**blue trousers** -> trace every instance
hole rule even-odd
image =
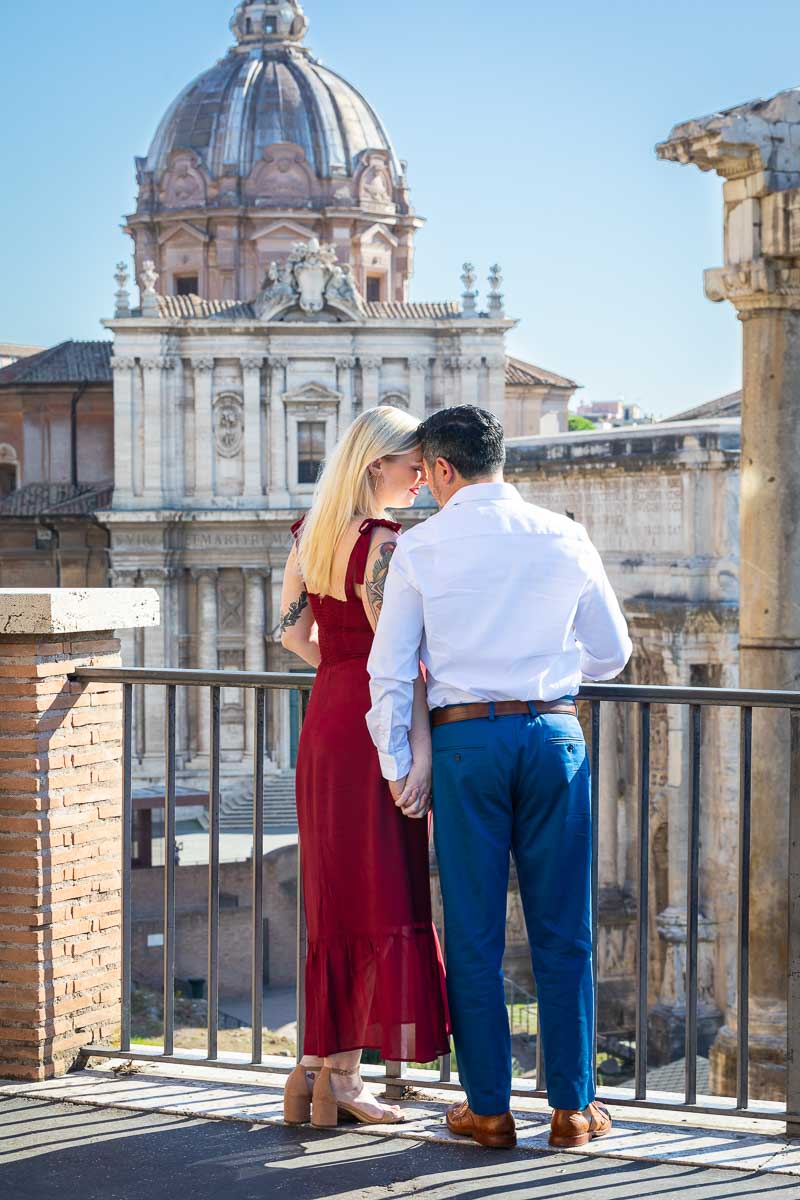
[[[594,1097],[592,1058],[594,1011],[591,952],[591,816],[589,763],[578,718],[554,714],[538,715],[532,707],[530,715],[510,715],[445,724],[432,729],[434,830],[444,907],[447,983],[459,1075],[471,1109],[479,1115],[496,1115],[509,1109],[511,1084],[511,1046],[502,975],[510,853],[515,860],[539,1002],[539,1028],[545,1062],[549,1103],[555,1108],[583,1109]]]

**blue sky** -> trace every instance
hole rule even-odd
[[[721,263],[721,182],[692,168],[657,162],[652,148],[677,122],[800,84],[800,8],[787,0],[676,0],[670,3],[509,0],[491,5],[474,0],[412,0],[389,6],[367,0],[306,0],[312,51],[362,90],[385,119],[401,157],[408,161],[413,203],[429,223],[419,237],[414,299],[456,297],[463,260],[476,262],[483,287],[490,263],[503,264],[508,313],[521,320],[509,343],[512,352],[579,380],[589,401],[623,396],[660,415],[674,412],[739,386],[740,333],[734,310],[703,299],[701,269]],[[119,224],[134,198],[133,155],[144,154],[159,118],[180,87],[225,52],[233,0],[140,0],[134,5],[95,0],[29,5],[17,1],[0,6],[0,111],[3,115],[0,215],[0,340],[48,345],[65,338],[104,336],[98,321],[112,310],[114,264],[130,251]]]

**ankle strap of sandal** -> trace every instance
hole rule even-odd
[[[334,1074],[345,1076],[360,1076],[360,1067],[353,1070],[346,1070],[341,1068],[331,1067],[326,1068]]]

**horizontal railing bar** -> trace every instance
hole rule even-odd
[[[165,1057],[157,1047],[150,1053],[146,1049],[125,1051],[89,1044],[80,1051],[83,1058],[96,1057],[162,1063],[186,1066],[209,1067],[229,1070],[256,1072],[262,1074],[287,1075],[294,1069],[295,1060],[287,1056],[284,1064],[253,1064],[241,1059],[233,1060],[221,1056],[214,1060],[196,1056],[175,1054]],[[672,1093],[677,1097],[675,1103],[662,1100],[639,1100],[607,1093],[600,1089],[596,1098],[607,1104],[632,1108],[643,1108],[683,1114],[687,1112],[725,1117],[751,1118],[784,1122],[788,1118],[785,1110],[740,1109],[730,1106],[719,1106],[696,1104],[687,1106],[681,1099],[681,1093]],[[395,1077],[392,1082],[411,1088],[422,1090],[464,1092],[459,1080],[446,1082],[439,1079],[437,1073],[431,1071],[432,1079],[421,1079],[416,1075]],[[532,1088],[517,1087],[512,1084],[512,1095],[523,1098],[547,1100],[546,1092]],[[384,1079],[383,1073],[372,1074],[367,1067],[362,1071],[367,1082],[378,1082]]]
[[[147,668],[78,668],[69,677],[75,680],[204,686],[242,687],[309,690],[313,685],[315,677],[313,673],[300,672],[294,673],[268,673],[229,671],[207,671],[199,669]]]
[[[646,702],[668,704],[686,704],[740,707],[744,706],[785,708],[800,707],[800,692],[769,690],[660,686],[647,686],[604,684],[585,684],[578,694],[578,700],[606,700],[622,703]]]
[[[686,704],[766,708],[800,708],[800,692],[770,690],[621,685],[613,684],[586,684],[580,688],[578,699],[588,701],[606,700],[621,703],[641,703]],[[261,688],[310,690],[316,677],[313,672],[282,673],[270,672],[207,671],[196,669],[158,668],[106,668],[84,667],[75,670],[69,677],[76,680],[206,686],[210,685]]]

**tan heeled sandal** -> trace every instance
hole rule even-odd
[[[309,1085],[309,1076],[316,1075],[315,1071],[302,1065],[297,1065],[287,1078],[284,1091],[284,1122],[291,1125],[298,1125],[307,1123],[311,1120],[312,1089]]]
[[[378,1117],[364,1109],[354,1102],[338,1099],[332,1089],[331,1074],[357,1076],[359,1071],[348,1071],[337,1068],[330,1068],[326,1066],[319,1073],[315,1082],[311,1105],[311,1124],[318,1128],[333,1128],[337,1126],[340,1113],[344,1112],[355,1118],[358,1122],[366,1124],[390,1124],[403,1123],[405,1119],[404,1115],[396,1116],[387,1109]]]

